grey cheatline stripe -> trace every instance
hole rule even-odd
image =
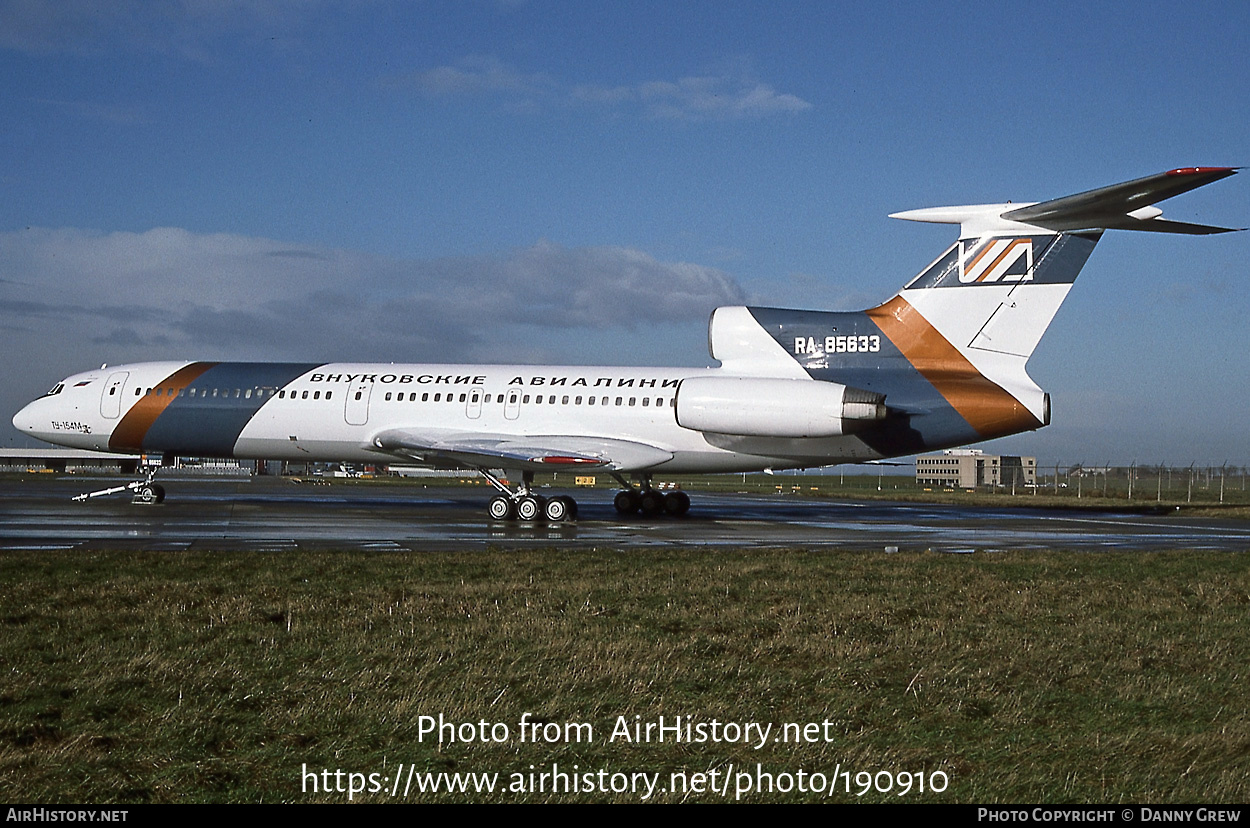
[[[185,388],[218,363],[197,362],[186,365],[153,386],[163,391],[160,395],[150,393],[140,397],[121,419],[110,435],[109,448],[113,450],[142,450],[147,433],[153,424]]]
[[[301,376],[320,367],[324,363],[221,363],[212,366],[198,376],[156,417],[143,438],[141,449],[149,451],[159,451],[186,456],[231,457],[240,434],[253,417],[275,392]]]

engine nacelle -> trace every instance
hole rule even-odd
[[[675,412],[678,425],[694,430],[734,435],[791,438],[836,436],[858,430],[887,416],[883,395],[826,381],[743,377],[692,377],[681,381],[676,395]]]

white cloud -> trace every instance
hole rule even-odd
[[[555,85],[548,77],[540,73],[525,74],[493,57],[485,56],[469,56],[454,66],[448,65],[413,73],[400,81],[411,85],[424,94],[437,96],[484,93],[492,93],[527,96],[547,94],[553,90]]]
[[[225,234],[199,234],[176,228],[160,228],[141,233],[38,229],[0,234],[0,347],[13,358],[34,351],[80,352],[77,363],[105,356],[112,361],[177,357],[274,359],[515,360],[509,344],[524,337],[583,331],[590,335],[679,322],[701,324],[714,306],[744,302],[744,291],[724,272],[692,263],[662,262],[641,251],[618,247],[566,248],[547,242],[493,256],[422,260],[389,259],[354,251],[289,245],[274,240]]]
[[[810,110],[813,105],[793,94],[778,92],[771,86],[757,80],[747,71],[739,69],[723,73],[684,77],[674,81],[661,80],[619,85],[570,84],[542,73],[525,73],[493,57],[473,56],[459,62],[413,73],[397,80],[393,85],[410,87],[427,96],[447,97],[457,95],[490,94],[510,103],[532,107],[539,104],[596,107],[615,113],[633,113],[652,118],[693,121],[745,119]]]
[[[687,120],[726,119],[757,117],[786,112],[798,112],[813,108],[811,104],[791,94],[780,94],[768,85],[746,79],[727,76],[701,76],[683,78],[676,82],[653,82],[641,85],[639,92],[642,102],[649,114],[657,117]]]

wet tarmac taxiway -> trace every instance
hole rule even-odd
[[[71,548],[207,549],[273,550],[294,548],[395,549],[425,550],[486,547],[807,546],[948,551],[1035,548],[1103,550],[1124,549],[1250,549],[1250,522],[1178,516],[1013,508],[972,508],[935,504],[860,502],[779,495],[692,493],[693,507],[686,517],[650,519],[616,514],[610,489],[569,491],[580,501],[580,520],[556,525],[490,521],[485,514],[487,488],[360,485],[317,486],[270,478],[216,480],[164,478],[169,497],[161,506],[134,505],[124,495],[72,503],[72,495],[118,483],[113,478],[49,477],[0,481],[0,549]]]

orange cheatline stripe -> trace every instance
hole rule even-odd
[[[110,449],[141,450],[144,437],[154,422],[176,397],[175,392],[179,393],[200,376],[218,364],[211,362],[196,362],[183,367],[152,387],[162,389],[162,395],[145,394],[129,409],[110,435],[109,444]]]
[[[1041,427],[1043,423],[1007,391],[984,376],[908,302],[899,295],[879,307],[869,310],[867,314],[912,365],[978,433],[984,440]]]

